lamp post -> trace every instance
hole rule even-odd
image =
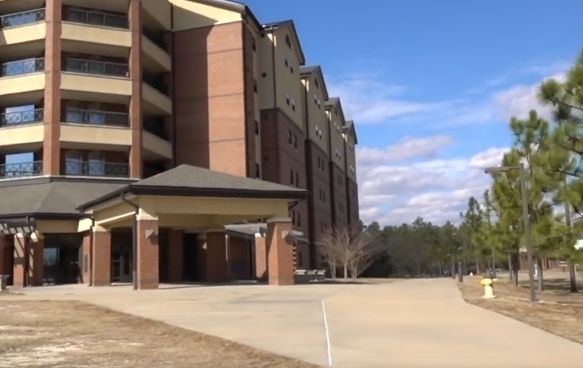
[[[535,288],[533,254],[531,236],[529,215],[528,206],[528,194],[527,181],[528,179],[526,170],[524,164],[521,164],[517,166],[505,166],[488,168],[484,171],[488,174],[492,174],[511,171],[514,170],[519,170],[520,174],[520,182],[522,202],[522,207],[524,226],[527,253],[529,276],[530,298],[530,302],[537,302],[537,297]]]

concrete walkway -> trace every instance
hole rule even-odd
[[[322,309],[322,299],[327,311],[333,367],[437,367],[510,367],[546,367],[579,368],[583,366],[583,346],[542,331],[508,318],[465,303],[452,280],[447,279],[395,281],[363,285],[320,285],[273,288],[262,286],[168,287],[153,291],[134,292],[129,287],[91,288],[76,286],[39,288],[26,290],[23,298],[42,299],[69,299],[80,300],[236,341],[259,348],[325,366],[329,365]]]

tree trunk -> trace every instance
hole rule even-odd
[[[332,280],[336,279],[336,264],[334,263],[330,264],[329,265],[331,278],[334,279]]]
[[[458,263],[458,271],[457,273],[458,277],[458,281],[459,283],[463,283],[463,270],[462,263],[460,260]]]
[[[348,268],[347,264],[344,264],[343,268],[344,274],[344,276],[343,274],[345,280],[349,279],[348,278]]]
[[[450,276],[454,279],[456,278],[455,265],[455,261],[452,260],[450,266]]]
[[[543,269],[543,262],[541,257],[537,257],[536,263],[537,261],[538,275],[538,290],[539,294],[544,290],[544,286]]]
[[[475,258],[476,275],[479,275],[481,273],[480,270],[480,265],[479,261],[478,256],[473,257]]]
[[[573,293],[578,293],[576,277],[577,279],[576,272],[576,267],[575,263],[570,261],[568,267],[569,267],[570,279],[570,291]]]
[[[514,278],[514,271],[512,259],[512,256],[509,252],[508,257],[508,262],[509,278],[509,282],[512,282]]]

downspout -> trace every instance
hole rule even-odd
[[[93,255],[94,241],[94,237],[95,219],[94,217],[90,217],[92,223],[90,227],[90,232],[89,255],[89,282],[88,284],[91,288],[93,285]]]
[[[308,198],[308,236],[310,255],[310,268],[316,269],[317,258],[314,232],[315,234],[315,219],[314,186],[312,160],[312,151],[310,137],[309,117],[308,96],[308,92],[305,85],[304,88],[304,126],[306,134],[305,141],[305,163],[307,170]]]
[[[273,104],[274,122],[277,134],[275,135],[279,137],[279,122],[277,110],[277,92],[276,77],[275,54],[275,37],[273,32],[275,28],[272,26],[265,29],[266,32],[270,33],[273,37],[271,41],[272,72]],[[280,156],[278,150],[275,150],[276,154],[277,162],[277,168],[281,167]],[[281,180],[280,174],[278,170],[277,175],[277,181],[280,182]]]
[[[133,289],[137,291],[137,216],[139,215],[139,211],[140,207],[136,204],[125,197],[126,193],[124,191],[120,197],[121,200],[129,205],[134,208],[135,214],[133,218],[132,227],[132,261],[133,265],[132,269],[133,281]]]

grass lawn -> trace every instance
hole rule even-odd
[[[529,296],[528,281],[520,281],[518,288],[504,279],[500,279],[495,285],[496,299],[484,299],[480,296],[483,294],[482,288],[479,284],[480,277],[465,278],[463,284],[458,284],[464,298],[468,302],[513,318],[541,329],[583,344],[583,284],[579,283],[579,293],[569,293],[569,279],[565,274],[557,275],[551,274],[545,281],[546,288],[540,296],[541,302],[533,304],[529,302]]]
[[[148,367],[210,367],[214,368],[239,367],[287,367],[294,368],[315,367],[312,365],[258,350],[229,341],[174,327],[161,323],[124,314],[78,302],[3,300],[0,294],[0,367]]]

